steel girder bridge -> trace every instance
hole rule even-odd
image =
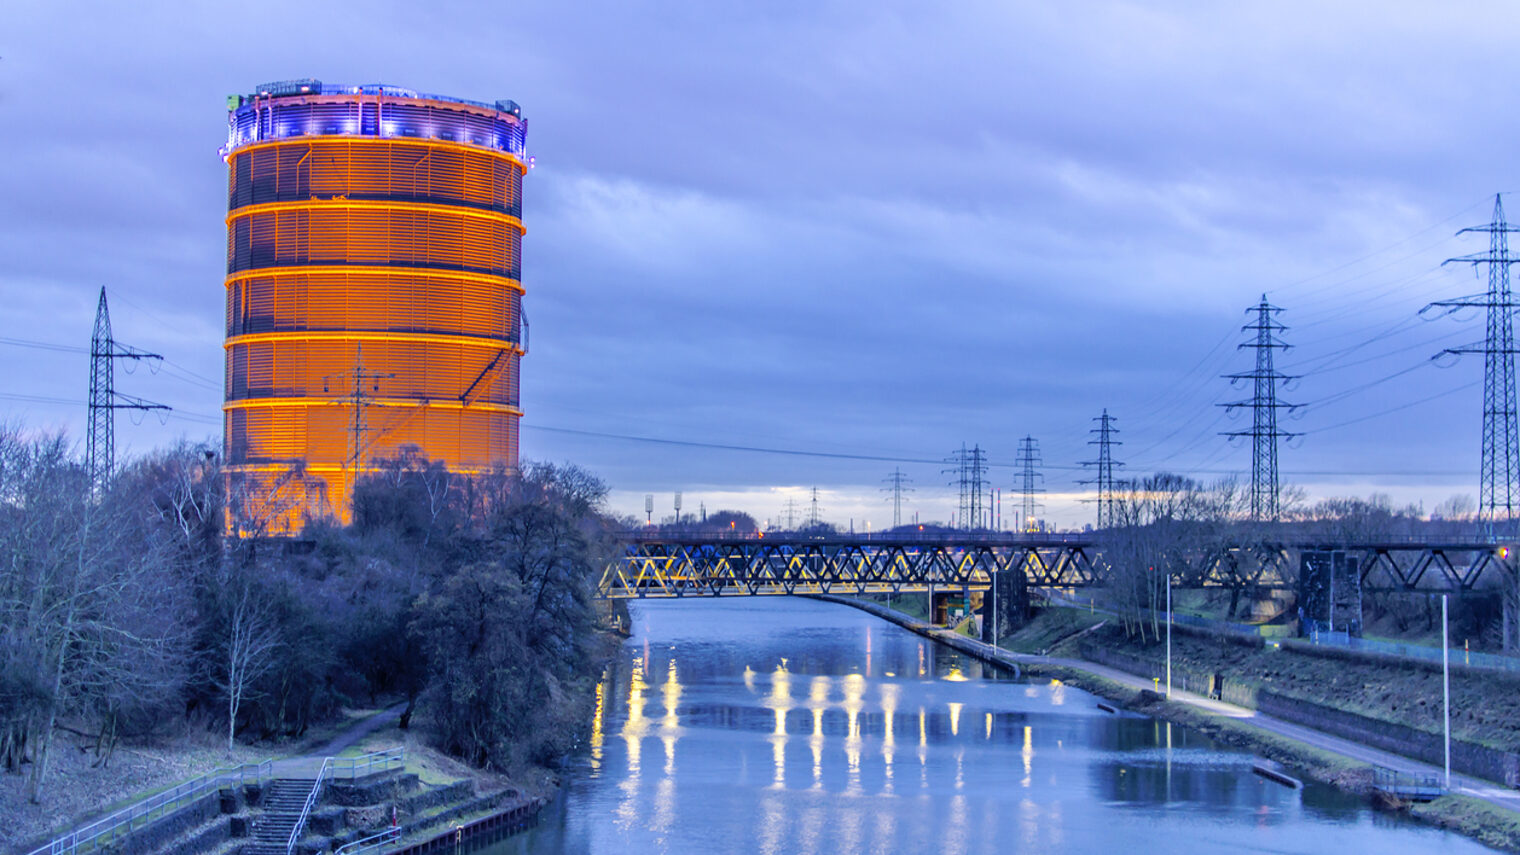
[[[713,534],[673,534],[630,531],[619,537],[620,550],[603,571],[598,593],[610,598],[746,595],[905,593],[988,588],[995,574],[1015,573],[1019,588],[1065,589],[1104,586],[1114,575],[1100,538],[1084,535],[952,533],[810,537]],[[1305,541],[1292,543],[1223,544],[1174,550],[1165,567],[1174,587],[1249,590],[1292,588],[1297,582],[1300,557],[1305,550],[1342,550],[1355,558],[1364,591],[1459,593],[1490,589],[1516,581],[1516,554],[1510,547],[1491,541],[1341,543]]]

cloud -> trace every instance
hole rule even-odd
[[[937,459],[966,440],[1011,460],[1016,438],[1033,433],[1046,451],[1053,515],[1075,524],[1088,515],[1068,499],[1093,415],[1109,407],[1137,469],[1244,470],[1249,458],[1216,434],[1233,425],[1215,405],[1236,395],[1218,375],[1245,368],[1238,327],[1263,291],[1284,310],[1306,401],[1333,396],[1415,365],[1460,321],[1398,328],[1426,302],[1483,287],[1440,260],[1482,248],[1451,233],[1486,219],[1492,192],[1516,188],[1507,87],[1515,9],[1487,4],[953,3],[587,4],[572,15],[553,3],[441,2],[422,15],[399,3],[274,4],[254,18],[227,7],[102,7],[86,17],[57,4],[23,0],[10,11],[0,67],[0,220],[0,337],[85,343],[99,285],[111,288],[119,334],[207,378],[220,379],[225,205],[222,98],[266,80],[312,75],[329,81],[382,82],[523,104],[539,166],[526,180],[524,271],[534,350],[524,362],[525,454],[584,462],[632,497],[689,483],[722,495],[768,497],[771,485],[820,485],[836,506],[870,517],[882,465],[660,447],[537,431],[534,424],[700,441]],[[1318,432],[1284,453],[1284,471],[1384,472],[1385,476],[1305,476],[1318,490],[1428,484],[1437,501],[1476,476],[1479,400],[1475,390],[1393,410],[1474,380],[1474,364],[1373,384],[1293,423]],[[83,397],[81,361],[7,347],[2,393]],[[183,378],[133,375],[132,392],[214,415],[220,394]],[[27,418],[82,429],[83,407],[29,404]],[[124,441],[139,449],[163,442],[165,429],[124,425]],[[944,479],[927,465],[913,475],[926,486]],[[1440,475],[1401,476],[1411,459]]]

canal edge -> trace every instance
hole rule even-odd
[[[1312,745],[1272,730],[1187,704],[1170,701],[1150,690],[1130,688],[1090,669],[1032,654],[1016,654],[896,611],[880,604],[834,594],[799,594],[804,598],[853,607],[986,663],[1005,668],[1049,675],[1118,704],[1121,708],[1202,731],[1212,737],[1292,767],[1310,779],[1361,796],[1371,797],[1372,765],[1329,748]],[[1477,797],[1453,793],[1426,804],[1399,811],[1421,823],[1462,834],[1485,845],[1520,853],[1520,813]],[[1327,755],[1339,762],[1328,765],[1317,755]],[[1347,774],[1347,768],[1361,769],[1360,774]],[[1372,799],[1375,810],[1381,806]]]

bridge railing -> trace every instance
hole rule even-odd
[[[757,542],[838,544],[842,543],[925,544],[1059,545],[1073,543],[1089,544],[1094,538],[1089,534],[1064,533],[956,532],[943,531],[871,533],[840,533],[821,535],[793,532],[671,531],[646,529],[628,529],[617,534],[617,539],[625,543],[708,543]]]

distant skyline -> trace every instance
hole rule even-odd
[[[1262,293],[1283,310],[1286,372],[1305,375],[1281,397],[1306,406],[1283,426],[1305,435],[1280,453],[1284,479],[1316,498],[1377,493],[1430,510],[1453,495],[1478,495],[1482,359],[1437,366],[1434,353],[1483,338],[1481,314],[1421,319],[1422,305],[1484,290],[1485,272],[1440,262],[1487,247],[1458,229],[1487,222],[1494,193],[1516,190],[1511,45],[1520,11],[1508,3],[778,3],[739,8],[687,3],[468,3],[263,4],[258,10],[193,3],[93,7],[15,0],[0,39],[0,419],[83,438],[89,335],[98,288],[107,286],[117,338],[169,358],[161,373],[117,374],[120,390],[176,407],[168,423],[118,421],[118,460],[174,440],[220,438],[225,238],[225,97],[280,78],[382,82],[466,98],[521,103],[537,165],[524,182],[523,277],[532,348],[522,364],[523,456],[582,465],[610,483],[614,510],[644,519],[644,495],[656,494],[656,514],[728,507],[772,520],[816,486],[830,522],[890,526],[892,509],[882,481],[898,466],[914,481],[903,516],[948,521],[958,496],[942,461],[964,442],[987,449],[1007,520],[1018,499],[1013,461],[1026,433],[1042,446],[1046,517],[1063,528],[1091,522],[1078,461],[1095,459],[1088,432],[1105,406],[1115,419],[1127,476],[1167,469],[1207,480],[1250,473],[1250,450],[1218,435],[1245,423],[1216,405],[1250,395],[1220,377],[1251,367],[1241,328]]]

